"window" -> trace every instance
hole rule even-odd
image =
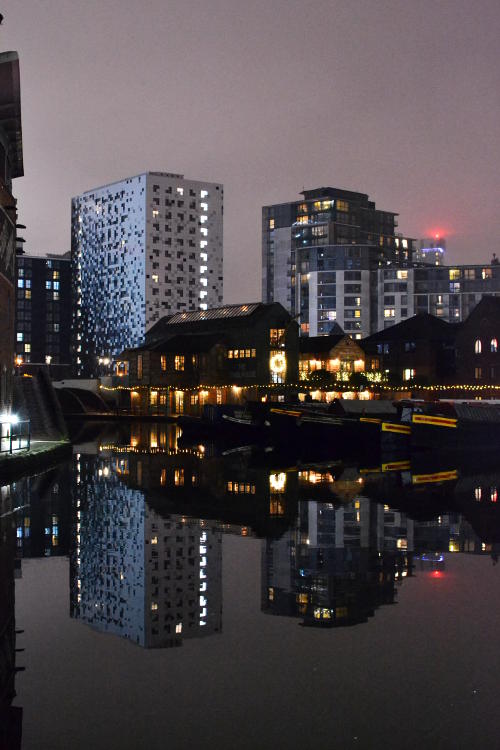
[[[482,368],[480,367],[476,367],[474,371],[474,377],[477,381],[478,380],[482,378]]]
[[[160,358],[161,369],[162,371],[166,371],[167,367],[167,359],[166,355],[162,354]]]
[[[25,299],[31,299],[31,290],[26,290],[25,295]]]
[[[407,368],[403,370],[403,380],[406,381],[412,380],[415,376],[415,369],[413,368]]]
[[[481,274],[481,276],[483,280],[490,279],[492,278],[492,269],[490,268],[483,268]]]
[[[464,272],[464,278],[467,280],[475,280],[476,276],[475,271],[475,269],[471,268],[469,269],[465,269]]]
[[[474,350],[475,354],[481,354],[482,350],[482,344],[480,339],[476,339],[474,346]]]
[[[408,341],[410,342],[405,342],[404,348],[406,353],[407,352],[415,351],[416,347],[416,342],[412,341]]]
[[[496,338],[493,338],[490,343],[490,351],[494,353],[497,353],[498,351],[498,343]]]
[[[385,308],[384,311],[384,318],[394,318],[395,316],[395,309],[393,308]]]
[[[175,359],[174,364],[175,370],[180,371],[184,371],[185,363],[185,359],[184,355],[175,355]]]
[[[408,271],[406,270],[398,270],[397,273],[397,279],[402,280],[406,280],[408,277]]]
[[[140,353],[137,358],[137,377],[138,379],[142,379],[143,375],[143,357]]]
[[[460,279],[460,275],[461,275],[460,269],[450,269],[449,272],[449,277],[450,281],[455,281]]]
[[[284,340],[285,328],[271,328],[270,331],[270,346],[284,346]]]
[[[275,228],[275,222],[274,218],[270,218],[269,221],[269,229],[272,230]]]
[[[24,334],[21,332],[17,332],[17,342],[22,342],[24,337]]]
[[[31,351],[31,344],[29,343],[25,343],[24,348],[24,350],[26,353],[30,353]]]

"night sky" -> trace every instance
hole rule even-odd
[[[400,231],[416,238],[439,232],[448,234],[449,261],[485,262],[498,250],[498,159],[500,108],[498,52],[500,5],[497,0],[421,0],[417,1],[357,0],[353,2],[277,0],[85,0],[3,0],[0,49],[16,49],[20,54],[25,175],[14,183],[28,252],[62,252],[70,248],[70,198],[84,190],[148,170],[179,172],[188,177],[225,183],[225,301],[260,300],[261,205],[298,199],[300,189],[328,185],[367,192],[380,208],[399,212]]]

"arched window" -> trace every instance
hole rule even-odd
[[[474,350],[476,354],[480,354],[482,350],[482,346],[481,341],[480,339],[476,339],[474,347]]]
[[[490,343],[490,351],[496,353],[498,350],[498,343],[496,338],[493,338]]]

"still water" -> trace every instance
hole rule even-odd
[[[0,694],[2,701],[2,749],[133,748],[466,748],[499,747],[500,603],[500,512],[497,501],[500,467],[419,466],[403,460],[391,467],[348,465],[327,456],[313,462],[263,451],[183,443],[175,426],[139,424],[114,428],[88,425],[75,437],[73,460],[2,489]]]

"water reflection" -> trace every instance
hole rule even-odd
[[[12,706],[12,702],[16,694],[15,687],[15,675],[19,668],[16,662],[15,588],[15,577],[20,576],[20,567],[16,559],[15,532],[14,518],[12,514],[13,506],[13,493],[11,487],[1,487],[0,492],[0,749],[16,750],[21,747],[22,715],[22,708]]]
[[[200,637],[220,632],[222,624],[222,554],[221,533],[213,523],[172,514],[161,515],[148,505],[143,491],[129,486],[123,481],[128,475],[124,459],[115,459],[108,455],[97,457],[77,454],[75,467],[74,504],[76,521],[71,561],[71,616],[81,620],[98,629],[128,638],[147,649],[181,645],[184,638]]]
[[[35,478],[27,478],[3,490],[12,511],[2,546],[3,553],[17,558],[70,555],[70,615],[100,631],[127,638],[147,649],[181,645],[184,639],[216,634],[222,631],[222,538],[225,533],[263,538],[261,608],[264,613],[296,618],[304,625],[331,627],[366,622],[382,606],[396,602],[398,588],[407,578],[427,572],[445,574],[446,553],[489,554],[495,563],[500,547],[500,520],[497,499],[500,471],[489,467],[435,467],[402,461],[378,467],[347,465],[335,459],[314,463],[250,446],[226,449],[211,444],[186,445],[176,425],[136,424],[117,427],[86,426],[75,448],[74,460]]]

